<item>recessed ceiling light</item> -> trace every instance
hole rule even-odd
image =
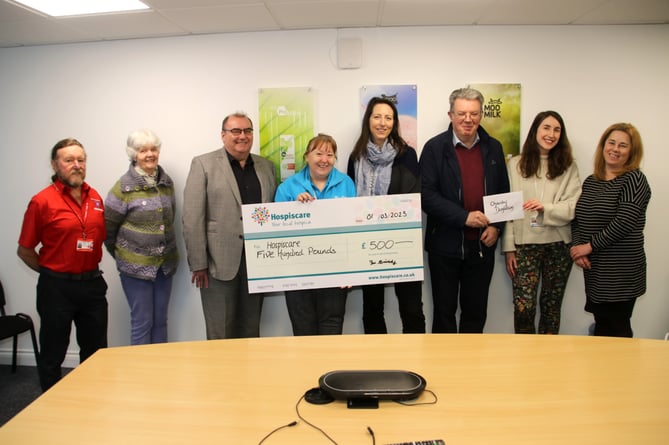
[[[14,0],[14,1],[30,8],[51,16],[59,17],[66,16],[108,13],[149,9],[147,5],[138,0]]]

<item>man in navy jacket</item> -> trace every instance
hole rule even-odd
[[[494,255],[497,242],[504,223],[491,224],[483,210],[483,196],[509,192],[509,184],[504,155],[500,142],[490,136],[480,125],[484,101],[483,95],[475,89],[463,88],[452,92],[449,98],[450,107],[449,116],[451,123],[448,130],[430,139],[424,146],[420,159],[422,186],[422,209],[427,215],[425,246],[427,252],[431,278],[434,311],[432,333],[482,333],[486,321],[489,284],[492,277],[495,260]],[[456,317],[458,302],[461,310],[459,326]]]

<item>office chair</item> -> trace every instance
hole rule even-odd
[[[4,290],[0,281],[0,341],[12,337],[13,337],[13,351],[11,372],[15,374],[17,363],[17,351],[18,335],[26,332],[30,332],[36,361],[37,362],[39,353],[33,321],[30,316],[22,313],[18,313],[14,315],[7,315],[5,309],[6,300]]]

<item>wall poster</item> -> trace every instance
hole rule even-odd
[[[260,154],[275,164],[278,184],[302,169],[304,162],[303,158],[307,143],[314,135],[314,101],[312,88],[307,87],[299,88],[264,88],[259,90],[259,120]]]
[[[499,140],[502,144],[504,151],[507,160],[520,153],[520,147],[521,143],[520,134],[521,85],[512,83],[500,84],[487,83],[485,84],[470,84],[470,87],[478,90],[483,94],[485,102],[483,105],[483,117],[480,125],[492,136]]]
[[[396,106],[398,110],[400,129],[400,134],[405,141],[412,147],[417,148],[417,85],[379,85],[377,86],[363,86],[360,91],[360,116],[362,120],[368,101],[373,97],[384,97],[392,101]]]

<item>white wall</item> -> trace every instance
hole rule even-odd
[[[664,167],[669,159],[665,134],[669,63],[669,26],[461,27],[384,28],[248,33],[0,49],[0,156],[5,176],[1,240],[2,252],[0,276],[9,299],[8,312],[26,312],[38,320],[34,299],[36,274],[23,265],[15,254],[23,213],[31,196],[49,183],[49,150],[58,139],[71,136],[83,141],[89,156],[87,179],[103,196],[127,167],[123,144],[129,131],[139,127],[153,128],[163,139],[161,163],[177,182],[179,210],[191,157],[220,147],[220,120],[231,111],[246,110],[257,123],[258,88],[308,86],[316,91],[316,130],[332,134],[340,145],[339,168],[343,168],[360,127],[358,101],[360,86],[379,84],[416,84],[418,88],[418,148],[447,126],[447,94],[470,82],[517,82],[522,84],[522,139],[537,111],[553,108],[563,114],[582,177],[590,173],[593,150],[602,131],[612,122],[630,121],[639,128],[646,146],[645,171],[653,190],[647,223],[648,293],[638,301],[632,322],[637,337],[661,338],[669,328],[668,277],[666,263],[667,244],[665,211],[669,178]],[[168,333],[171,341],[204,340],[204,325],[198,293],[191,285],[181,240],[182,262],[174,283]],[[109,339],[111,347],[129,343],[129,312],[112,259],[105,253],[102,264],[109,286],[110,318]],[[511,288],[500,255],[491,286],[487,333],[512,332]],[[584,299],[582,273],[574,268],[563,307],[562,334],[586,335],[592,317],[583,311]],[[264,336],[292,335],[282,295],[267,298],[261,327]],[[359,37],[363,43],[363,68],[342,71],[336,68],[336,38]],[[360,290],[350,293],[344,333],[362,333]],[[387,315],[390,332],[401,332],[396,302],[388,289]],[[426,317],[431,324],[431,297],[428,273],[423,287]],[[31,362],[28,338],[21,340],[22,363]],[[11,341],[0,343],[0,356],[7,362]],[[77,347],[73,340],[67,362],[75,364]]]

